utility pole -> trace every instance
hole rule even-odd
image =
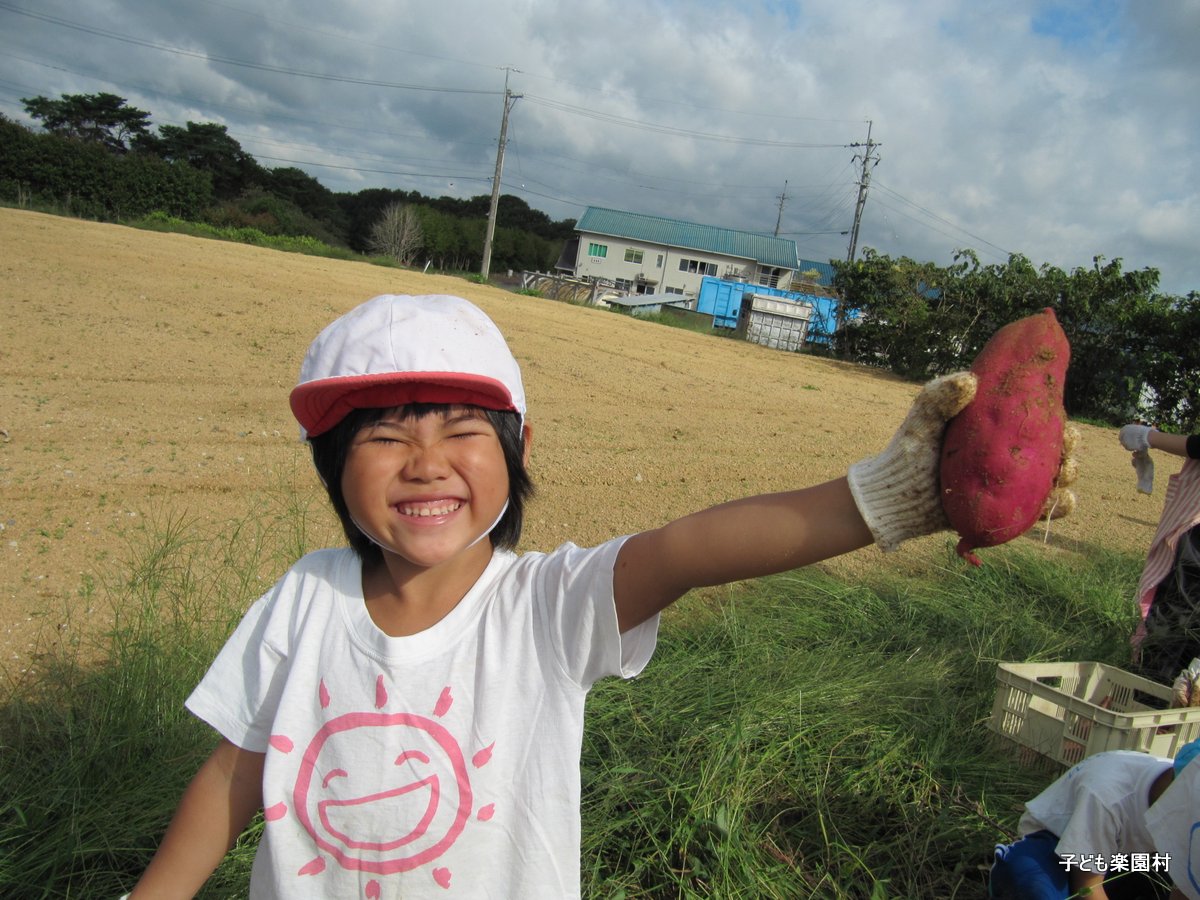
[[[510,68],[506,68],[503,112],[498,144],[498,148],[489,209],[481,269],[481,276],[485,280],[489,277],[500,190],[509,114],[517,99],[524,95],[511,93],[508,83]]]
[[[850,242],[847,257],[847,262],[853,262],[856,254],[857,244],[862,215],[865,205],[869,185],[871,170],[879,161],[878,155],[872,153],[880,144],[873,142],[871,136],[872,122],[868,119],[868,132],[865,144],[851,143],[850,147],[865,147],[865,151],[860,155],[856,154],[854,160],[861,159],[861,172],[858,195],[851,232]]]
[[[858,193],[846,262],[853,262],[856,254],[857,244],[862,215],[865,205],[869,185],[871,169],[878,163],[880,157],[872,152],[880,145],[871,139],[872,121],[868,119],[868,130],[866,144],[851,143],[850,147],[864,147],[864,153],[854,155],[854,160],[861,160],[861,171]],[[838,299],[835,311],[835,333],[840,332],[846,323],[846,312],[843,301]]]
[[[783,192],[779,198],[779,207],[776,225],[774,231],[774,236],[778,237],[781,225],[781,221],[786,197],[787,180],[785,180]]]

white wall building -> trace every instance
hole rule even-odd
[[[617,290],[628,292],[682,295],[693,307],[705,275],[783,289],[789,288],[798,264],[797,248],[793,240],[658,217],[589,206],[576,225],[578,237],[568,242],[558,266],[579,277],[611,282]]]

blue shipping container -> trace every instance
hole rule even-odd
[[[707,276],[702,279],[701,287],[697,299],[697,311],[712,315],[714,327],[736,328],[743,295],[748,292],[763,295],[774,296],[811,304],[814,310],[809,324],[808,337],[809,342],[827,343],[835,328],[837,301],[833,298],[789,291],[735,281],[729,281]]]

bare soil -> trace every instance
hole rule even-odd
[[[286,401],[308,343],[325,324],[363,300],[380,293],[452,293],[472,299],[498,322],[523,366],[535,439],[532,468],[538,487],[522,543],[525,549],[547,549],[569,539],[581,545],[652,526],[706,505],[751,493],[801,486],[841,475],[852,461],[885,445],[918,387],[873,370],[629,319],[609,312],[519,295],[468,281],[0,208],[0,668],[25,665],[40,635],[66,628],[103,627],[107,618],[90,589],[123,563],[144,522],[175,516],[217,525],[244,516],[284,483],[315,497],[320,493]],[[1174,459],[1161,457],[1154,496],[1137,495],[1133,470],[1112,429],[1083,426],[1077,512],[1019,540],[1041,542],[1051,553],[1086,554],[1100,547],[1142,554],[1151,540]],[[827,565],[849,576],[884,566],[916,569],[946,562],[950,536],[939,534],[887,556],[868,548]],[[338,540],[331,515],[318,530],[321,539]]]

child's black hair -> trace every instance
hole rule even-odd
[[[350,545],[365,563],[382,559],[381,550],[352,522],[341,486],[341,482],[350,449],[356,434],[363,428],[379,423],[392,410],[379,408],[355,409],[333,428],[309,439],[314,463]],[[521,417],[515,412],[480,409],[496,432],[504,455],[509,483],[508,507],[489,537],[495,547],[515,549],[521,534],[525,501],[533,494],[533,483],[524,464],[524,438]],[[401,407],[402,417],[419,419],[431,414],[444,414],[451,409],[450,405],[417,403]]]

